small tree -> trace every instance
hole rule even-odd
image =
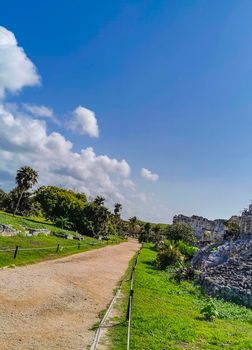
[[[1,189],[0,190],[0,209],[3,210],[5,209],[5,203],[7,198],[7,194]]]
[[[159,269],[165,269],[169,266],[180,265],[183,261],[184,258],[180,251],[175,247],[171,245],[168,247],[166,247],[166,248],[159,251],[157,256],[156,263]]]
[[[119,203],[115,203],[114,210],[114,215],[118,217],[120,217],[121,212],[122,208],[122,204]]]
[[[150,242],[152,240],[151,233],[151,224],[147,222],[147,223],[144,224],[144,228],[143,226],[139,235],[139,242]]]
[[[138,220],[136,216],[132,216],[134,217],[129,218],[128,230],[130,234],[134,236],[138,234],[139,232],[140,234],[141,228],[138,224]]]
[[[182,240],[186,243],[192,244],[193,243],[197,240],[196,239],[194,235],[192,227],[190,225],[178,222],[177,223],[170,225],[167,230],[167,235],[168,239],[178,241],[178,240]]]
[[[32,188],[32,186],[36,184],[38,180],[38,172],[28,166],[26,166],[19,168],[16,175],[16,179],[17,189],[18,189],[20,194],[19,195],[15,210],[14,210],[13,215],[14,217],[17,211],[22,197],[25,191],[27,191]]]
[[[72,227],[72,223],[70,222],[68,218],[62,216],[58,217],[55,221],[55,224],[61,228],[62,229],[70,229]]]
[[[93,202],[97,205],[99,206],[103,206],[105,201],[105,198],[101,196],[97,196],[94,200]]]
[[[112,220],[117,231],[120,231],[122,226],[121,213],[122,208],[122,204],[118,203],[115,203],[114,208],[114,213],[113,218]]]
[[[156,224],[153,228],[153,242],[156,243],[160,242],[162,239],[162,229],[160,224]]]
[[[228,220],[224,223],[225,225],[225,233],[224,238],[227,239],[233,239],[238,237],[240,233],[240,231],[239,224],[236,222],[232,220]]]

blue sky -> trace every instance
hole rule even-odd
[[[82,148],[92,147],[97,155],[103,155],[120,160],[125,159],[131,169],[130,179],[134,182],[136,201],[132,195],[122,192],[125,199],[125,216],[135,213],[143,219],[159,222],[169,222],[175,213],[204,215],[210,218],[228,217],[236,213],[250,202],[252,195],[251,175],[252,123],[252,28],[251,23],[252,1],[203,1],[95,1],[15,1],[1,3],[0,25],[13,32],[18,42],[37,69],[42,85],[33,87],[25,86],[17,93],[6,92],[3,103],[26,103],[46,106],[52,109],[61,123],[55,124],[49,117],[46,122],[48,133],[56,131],[72,142],[74,152],[80,152]],[[94,111],[99,128],[99,137],[92,137],[75,132],[71,128],[63,127],[74,109],[79,105]],[[142,167],[160,176],[157,181],[150,181],[139,174]],[[117,174],[113,174],[113,181],[117,183]],[[2,168],[4,177],[6,169]]]

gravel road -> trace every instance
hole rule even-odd
[[[112,298],[114,289],[126,270],[130,259],[139,248],[139,244],[132,240],[120,244],[86,252],[64,258],[13,269],[5,269],[0,271],[0,350],[24,350],[66,349],[83,350],[89,348],[95,333],[90,329],[98,320],[98,313],[105,308]]]

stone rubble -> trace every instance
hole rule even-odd
[[[7,236],[13,236],[17,235],[18,232],[14,229],[13,229],[11,225],[1,224],[0,225],[0,235]]]
[[[231,300],[248,307],[252,307],[252,240],[251,236],[241,238],[234,241],[218,243],[218,247],[212,244],[198,251],[192,260],[193,267],[200,271],[200,275],[199,279],[206,293],[210,295],[217,295],[227,300]]]

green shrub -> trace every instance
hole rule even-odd
[[[173,240],[166,240],[166,241],[161,243],[157,248],[158,251],[158,249],[160,250],[164,249],[166,247],[174,247],[180,251],[182,255],[184,255],[186,259],[186,260],[192,258],[194,255],[198,250],[198,248],[185,243],[185,242],[181,240],[177,241]]]
[[[169,266],[172,266],[181,264],[183,262],[184,258],[180,251],[175,247],[169,246],[164,249],[160,250],[157,256],[156,263],[159,269],[165,269]]]
[[[175,281],[179,283],[182,281],[192,281],[196,278],[196,274],[194,269],[193,268],[189,266],[190,267],[185,267],[177,268],[172,271],[172,276]]]
[[[181,253],[189,258],[192,258],[194,255],[198,250],[198,248],[194,246],[189,245],[180,240],[176,243],[176,247],[178,248]]]
[[[200,310],[201,314],[203,314],[206,320],[210,320],[210,321],[214,319],[215,318],[219,317],[220,315],[214,303],[211,300],[205,307]]]
[[[182,240],[187,243],[190,244],[192,244],[197,241],[196,240],[192,227],[190,225],[179,222],[177,222],[173,224],[168,226],[166,230],[166,234],[167,238],[173,240],[177,241]]]

